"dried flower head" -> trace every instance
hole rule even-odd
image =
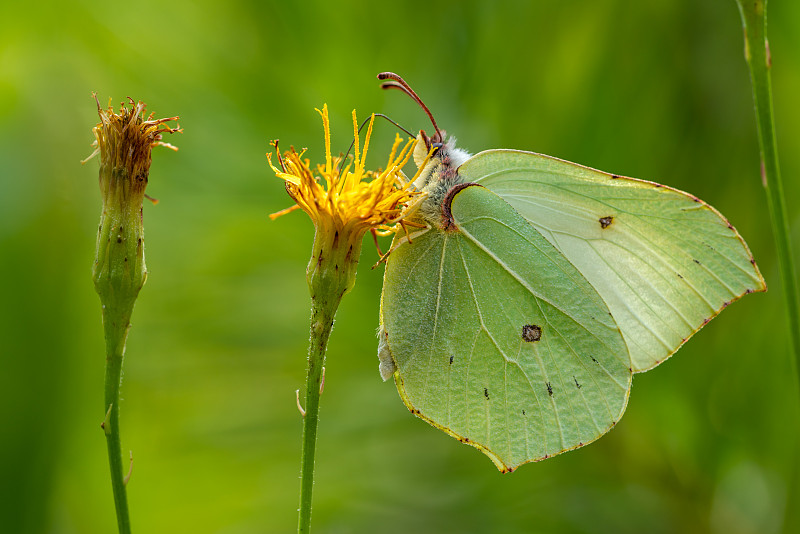
[[[178,117],[154,119],[152,113],[145,118],[146,106],[142,101],[137,102],[129,97],[130,108],[123,102],[117,114],[110,105],[106,110],[102,108],[95,94],[100,122],[92,129],[96,139],[93,144],[95,150],[82,164],[99,154],[101,171],[101,188],[105,193],[110,184],[103,184],[104,169],[114,179],[121,179],[130,184],[132,191],[143,193],[147,184],[151,158],[151,148],[157,146],[164,146],[173,150],[177,150],[175,146],[161,141],[163,133],[183,132],[178,125],[173,129],[165,124],[171,121],[176,121]]]
[[[144,255],[142,208],[150,168],[152,147],[160,145],[176,150],[173,146],[161,141],[163,133],[181,132],[180,127],[171,128],[165,124],[178,118],[153,119],[153,115],[145,116],[146,104],[129,99],[129,105],[122,104],[117,114],[110,105],[106,110],[100,106],[97,96],[93,94],[101,121],[93,129],[95,151],[83,163],[100,154],[99,181],[103,204],[97,242],[96,256],[93,270],[95,286],[103,302],[105,310],[119,309],[130,310],[146,278],[146,269]]]

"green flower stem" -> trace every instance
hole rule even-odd
[[[745,39],[745,57],[749,67],[753,91],[760,149],[762,179],[766,191],[778,256],[787,309],[792,350],[794,357],[790,360],[794,371],[796,391],[800,392],[800,308],[800,292],[798,288],[798,279],[794,264],[786,206],[779,166],[774,121],[770,73],[771,60],[766,31],[766,0],[737,0],[744,27]]]
[[[100,183],[103,196],[103,208],[97,243],[97,252],[93,272],[95,288],[101,300],[106,347],[106,367],[103,428],[106,436],[111,479],[119,530],[120,534],[130,534],[131,530],[127,501],[126,486],[121,450],[119,423],[119,391],[125,346],[130,324],[130,319],[137,296],[146,279],[146,269],[144,259],[143,231],[141,215],[144,188],[128,178],[125,169],[116,169],[100,164]]]
[[[103,423],[103,428],[106,436],[107,448],[119,534],[130,534],[131,531],[123,464],[121,456],[121,445],[119,427],[119,393],[124,347],[128,328],[119,325],[129,324],[130,313],[125,317],[112,317],[110,313],[105,313],[106,309],[103,315],[105,335],[107,347],[105,384],[105,405],[107,409],[106,417]]]
[[[761,172],[763,184],[766,190],[787,310],[792,354],[790,362],[795,380],[795,391],[800,393],[800,294],[791,246],[788,217],[780,172],[775,131],[770,72],[771,58],[766,30],[766,0],[737,0],[744,28],[745,57],[749,67],[754,99],[761,160]],[[785,510],[784,527],[786,532],[796,531],[799,521],[797,507],[791,504],[796,501],[800,483],[800,460],[795,453],[794,468],[787,490],[787,505]]]
[[[307,270],[307,277],[312,303],[310,342],[305,400],[305,412],[303,424],[303,441],[301,457],[301,482],[298,533],[308,533],[310,529],[316,439],[319,416],[319,405],[326,349],[336,311],[342,298],[354,285],[363,232],[338,231],[324,221],[317,221],[313,252]]]

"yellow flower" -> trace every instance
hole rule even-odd
[[[404,218],[415,211],[424,195],[413,188],[413,180],[407,180],[401,170],[411,157],[415,141],[410,139],[398,153],[402,140],[396,136],[384,171],[366,171],[365,163],[374,120],[372,115],[361,152],[356,114],[353,110],[354,146],[354,160],[340,171],[341,158],[331,156],[328,110],[326,104],[321,111],[317,110],[322,117],[326,152],[325,164],[312,168],[309,160],[292,148],[283,155],[277,154],[280,169],[273,165],[271,155],[267,154],[270,165],[278,177],[285,180],[286,189],[297,205],[272,215],[273,219],[298,208],[302,209],[310,216],[315,227],[314,243],[306,274],[313,301],[320,306],[326,301],[334,310],[339,301],[354,285],[363,236],[369,229],[373,234],[397,232],[398,228],[405,225]],[[277,152],[277,140],[273,144]]]
[[[354,160],[340,171],[341,158],[330,156],[330,132],[327,105],[321,111],[317,110],[322,117],[325,140],[326,155],[325,164],[311,168],[309,159],[303,159],[304,151],[299,153],[292,149],[284,153],[283,159],[278,152],[280,170],[272,163],[271,154],[267,154],[271,166],[277,176],[285,180],[287,192],[298,204],[270,216],[274,219],[299,207],[309,215],[317,228],[323,226],[340,234],[353,234],[354,238],[362,236],[367,230],[394,231],[393,225],[401,221],[417,203],[415,198],[421,194],[412,188],[413,179],[408,181],[401,170],[411,157],[415,141],[409,140],[398,154],[397,150],[402,142],[398,134],[395,139],[385,169],[377,172],[367,171],[365,165],[374,119],[374,114],[370,121],[364,142],[363,152],[360,151],[358,127],[355,109],[352,113],[354,132]],[[277,141],[272,144],[277,150]]]

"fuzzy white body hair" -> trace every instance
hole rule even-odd
[[[457,172],[459,166],[469,159],[471,155],[467,151],[455,147],[455,138],[451,138],[433,154],[426,164],[423,162],[428,154],[428,147],[420,135],[413,154],[415,162],[418,166],[425,164],[414,184],[416,189],[428,194],[420,207],[419,212],[423,220],[431,227],[442,227],[442,204],[449,190],[463,181]]]

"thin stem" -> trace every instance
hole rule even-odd
[[[130,320],[137,296],[146,279],[141,212],[143,193],[132,202],[124,195],[130,188],[125,173],[101,166],[101,186],[105,186],[104,203],[98,235],[97,250],[93,272],[94,285],[102,304],[102,314],[106,348],[106,371],[104,391],[104,415],[103,427],[106,438],[110,472],[118,525],[120,534],[130,534],[131,531],[120,439],[119,418],[120,399],[119,391],[125,346],[130,326]]]
[[[305,414],[303,424],[303,443],[301,457],[301,484],[298,532],[307,533],[310,529],[311,512],[314,472],[314,464],[319,411],[320,389],[322,378],[322,373],[327,343],[333,324],[333,319],[338,303],[320,302],[320,299],[312,299],[311,331],[305,399]]]
[[[121,444],[119,426],[119,392],[124,349],[129,327],[130,312],[117,317],[105,307],[103,317],[107,351],[106,362],[105,393],[104,397],[105,403],[106,416],[103,423],[103,427],[107,442],[107,448],[112,486],[118,525],[119,534],[130,534],[131,530],[127,499],[126,484],[121,452]]]
[[[787,310],[791,347],[794,356],[790,364],[794,371],[796,391],[800,393],[800,313],[800,294],[791,246],[788,220],[785,200],[780,172],[774,122],[770,72],[771,66],[771,58],[766,32],[766,0],[737,0],[744,27],[745,41],[745,57],[749,66],[754,98],[761,159],[761,176],[767,195],[769,210],[775,239],[780,270]]]
[[[130,108],[123,105],[118,114],[111,108],[104,110],[94,94],[101,122],[94,129],[96,152],[100,154],[99,186],[103,202],[93,270],[93,283],[101,302],[106,346],[106,372],[104,392],[104,411],[106,415],[102,426],[106,435],[111,479],[119,530],[119,534],[131,534],[126,488],[129,476],[123,475],[119,425],[119,391],[124,351],[134,304],[147,276],[144,253],[142,205],[148,180],[152,146],[167,145],[161,141],[162,134],[180,132],[180,128],[170,128],[164,124],[179,117],[154,120],[145,113],[145,104],[129,98]]]
[[[779,165],[774,119],[770,72],[772,62],[766,30],[766,0],[737,0],[744,28],[745,57],[749,67],[754,99],[761,160],[761,178],[766,191],[784,292],[792,353],[790,364],[793,370],[795,392],[800,394],[800,294],[791,245],[788,218]],[[797,507],[790,503],[796,502],[800,469],[798,454],[793,457],[794,469],[790,469],[784,524],[786,531],[795,531],[798,523]]]
[[[310,344],[306,387],[301,464],[301,482],[298,533],[307,534],[310,530],[316,440],[325,354],[335,315],[342,298],[354,285],[363,232],[339,231],[333,223],[326,220],[317,224],[312,252],[306,275],[312,302]]]

